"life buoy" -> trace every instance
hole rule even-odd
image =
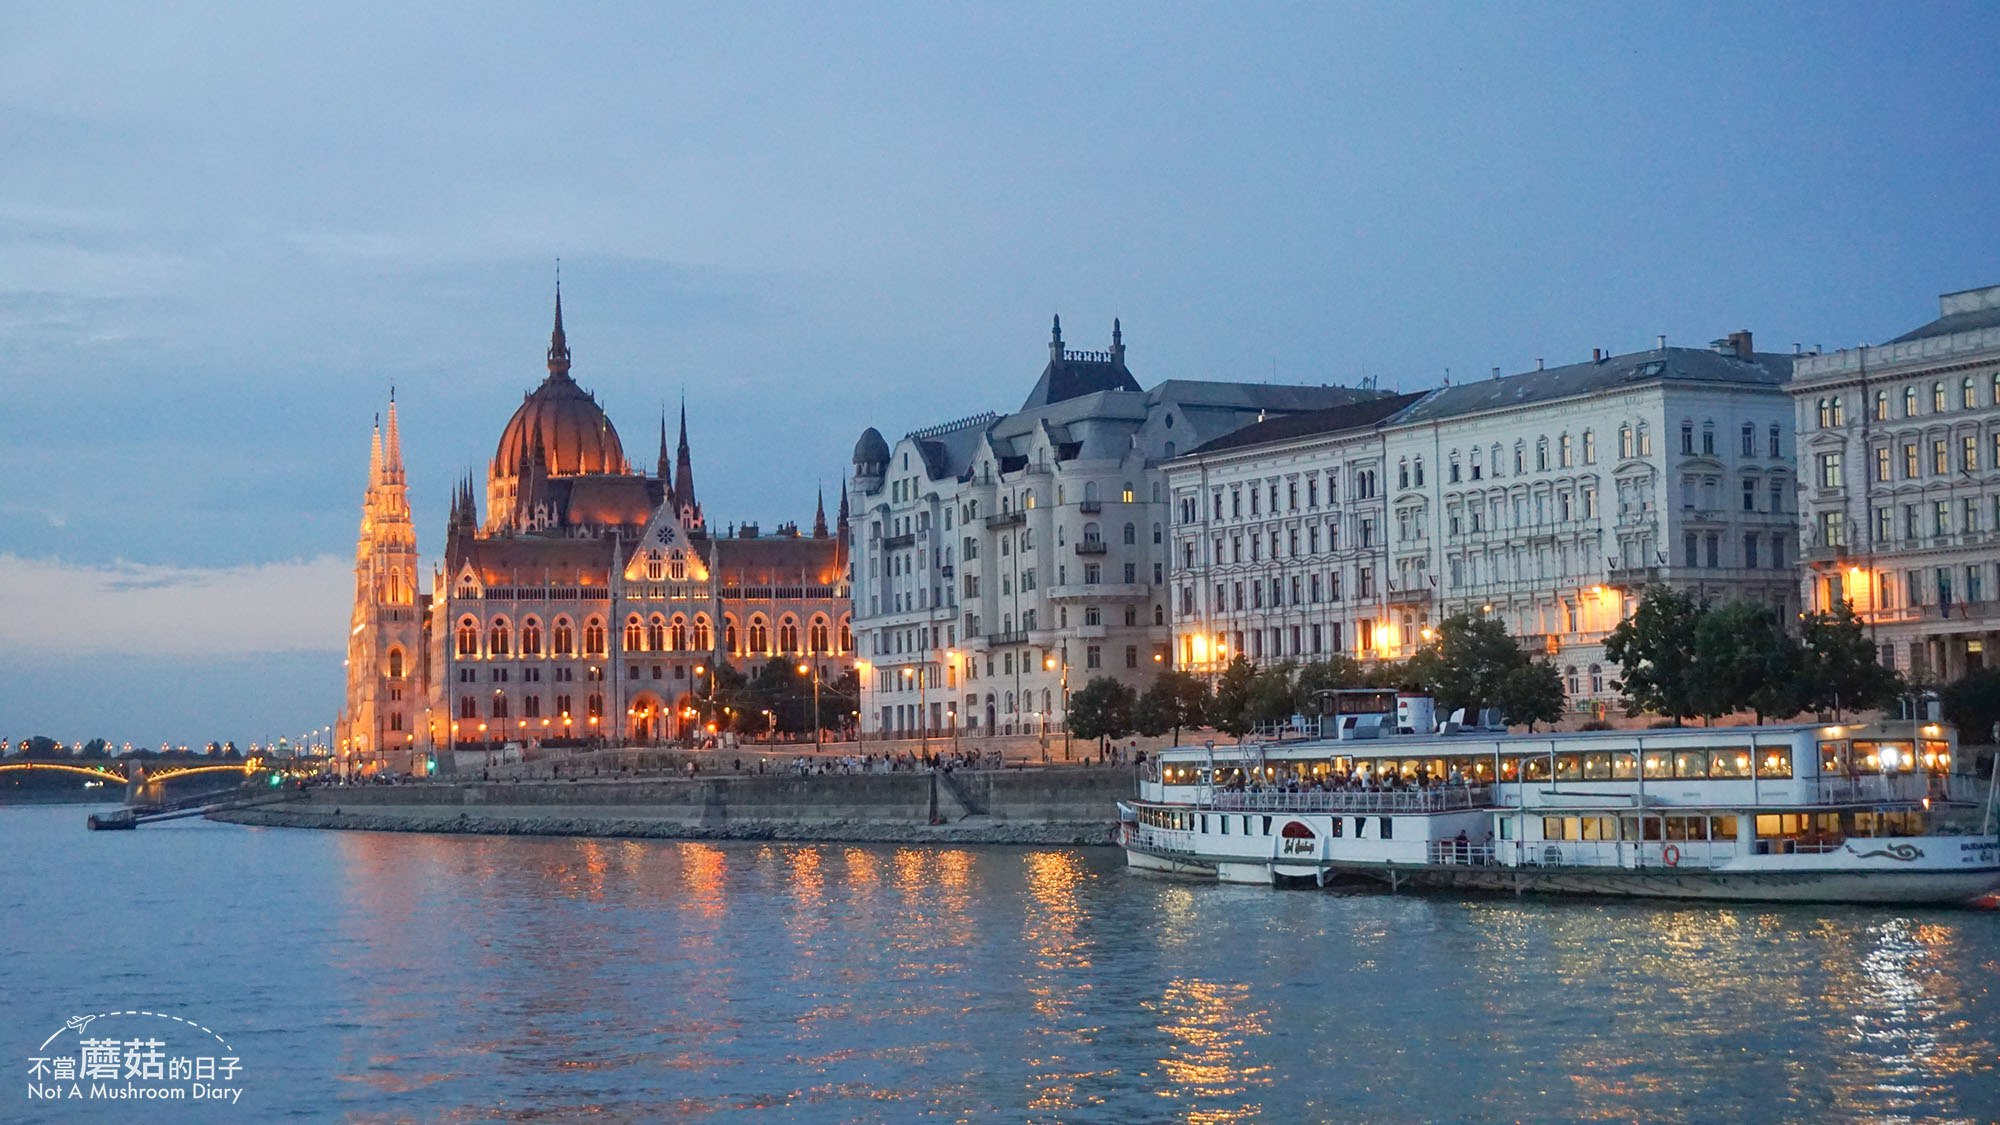
[[[1673,867],[1677,866],[1680,858],[1680,849],[1675,844],[1667,844],[1663,850],[1663,860],[1666,866]]]

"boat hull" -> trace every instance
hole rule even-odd
[[[2000,867],[1951,870],[1752,870],[1509,866],[1505,865],[1330,863],[1317,866],[1159,852],[1126,842],[1128,866],[1136,870],[1237,883],[1268,885],[1327,885],[1336,883],[1375,882],[1397,889],[1455,890],[1525,894],[1735,901],[1960,906],[1974,904],[2000,890]]]

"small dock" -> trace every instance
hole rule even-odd
[[[139,806],[104,814],[92,814],[87,817],[86,828],[92,831],[110,831],[133,830],[141,825],[207,815],[214,811],[249,808],[303,799],[305,794],[295,790],[245,797],[228,795],[238,791],[215,792],[184,798],[165,805]]]

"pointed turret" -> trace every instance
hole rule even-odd
[[[559,375],[567,377],[570,368],[570,353],[566,343],[561,304],[559,274],[555,298],[554,323],[547,358],[548,369],[552,377]]]
[[[380,414],[375,416],[372,438],[369,474],[369,485],[372,490],[383,483],[384,457],[383,435]]]
[[[702,524],[699,502],[695,496],[689,443],[687,429],[685,403],[683,399],[680,412],[679,440],[673,479],[674,507],[691,530]]]
[[[823,488],[817,493],[816,508],[812,534],[815,539],[826,539],[829,533],[824,506],[823,493]]]
[[[667,496],[674,494],[674,463],[666,458],[666,410],[660,410],[660,471],[660,490]]]
[[[1053,316],[1052,327],[1052,337],[1049,345],[1051,362],[1058,362],[1062,360],[1063,345],[1061,334],[1059,313]]]
[[[386,483],[403,483],[405,479],[403,461],[401,456],[397,409],[392,385],[387,412],[384,457],[384,479]]]
[[[846,538],[849,526],[850,512],[848,498],[844,488],[841,495],[837,514],[836,529],[843,542]]]
[[[1114,316],[1114,325],[1112,335],[1112,360],[1115,365],[1122,368],[1124,364],[1124,346],[1122,342],[1122,333],[1119,319]]]

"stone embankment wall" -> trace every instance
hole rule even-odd
[[[1106,843],[1118,800],[1136,792],[1135,772],[1131,767],[807,776],[723,775],[715,777],[365,786],[314,790],[307,799],[274,807],[217,813],[215,819],[255,825],[401,831],[682,838],[964,843]]]

